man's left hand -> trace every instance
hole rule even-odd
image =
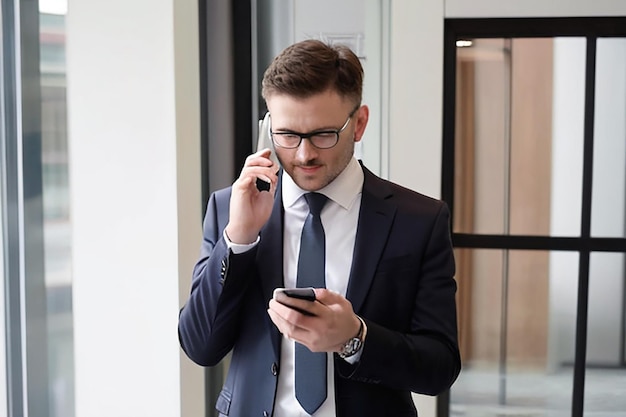
[[[358,334],[360,326],[360,321],[354,312],[351,303],[346,298],[335,292],[322,288],[315,289],[316,301],[310,301],[295,299],[290,299],[290,304],[299,309],[306,311],[312,315],[304,314],[273,299],[269,303],[268,314],[281,333],[290,339],[302,344],[314,352],[338,352],[346,341]]]

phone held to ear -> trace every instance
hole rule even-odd
[[[277,165],[275,166],[280,166],[277,158],[274,153],[274,148],[269,134],[270,122],[270,116],[268,111],[262,120],[259,120],[259,126],[257,144],[257,151],[266,148],[273,149],[269,159],[273,161]],[[270,188],[270,183],[263,180],[257,177],[256,183],[256,187],[260,192],[265,191],[269,192]]]
[[[305,300],[311,302],[316,300],[314,288],[308,287],[306,288],[277,288],[274,290],[273,297],[276,301],[288,307],[298,311],[306,315],[314,315],[307,311],[300,308],[295,307],[289,304],[288,299],[296,299]]]

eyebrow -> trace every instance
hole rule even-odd
[[[289,129],[277,129],[275,132],[272,128],[272,132],[279,134],[283,133],[286,134],[294,134],[307,135],[319,133],[335,133],[340,129],[334,128],[320,128],[322,129],[318,129],[306,132],[301,132]]]
[[[292,129],[286,128],[277,128],[275,131],[272,125],[272,131],[278,133],[280,132],[285,133],[303,133],[305,134],[323,132],[338,131],[342,126],[337,127],[333,126],[327,126],[316,128],[318,129],[311,130],[307,132],[300,132]]]

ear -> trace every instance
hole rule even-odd
[[[358,142],[361,140],[368,122],[369,116],[369,109],[367,105],[362,105],[355,114],[355,122],[354,141]]]

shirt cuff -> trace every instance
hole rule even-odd
[[[249,244],[238,244],[231,242],[225,230],[223,232],[223,237],[226,243],[228,248],[232,251],[233,254],[239,254],[244,253],[248,251],[256,246],[260,240],[260,238],[258,235],[255,241]]]

